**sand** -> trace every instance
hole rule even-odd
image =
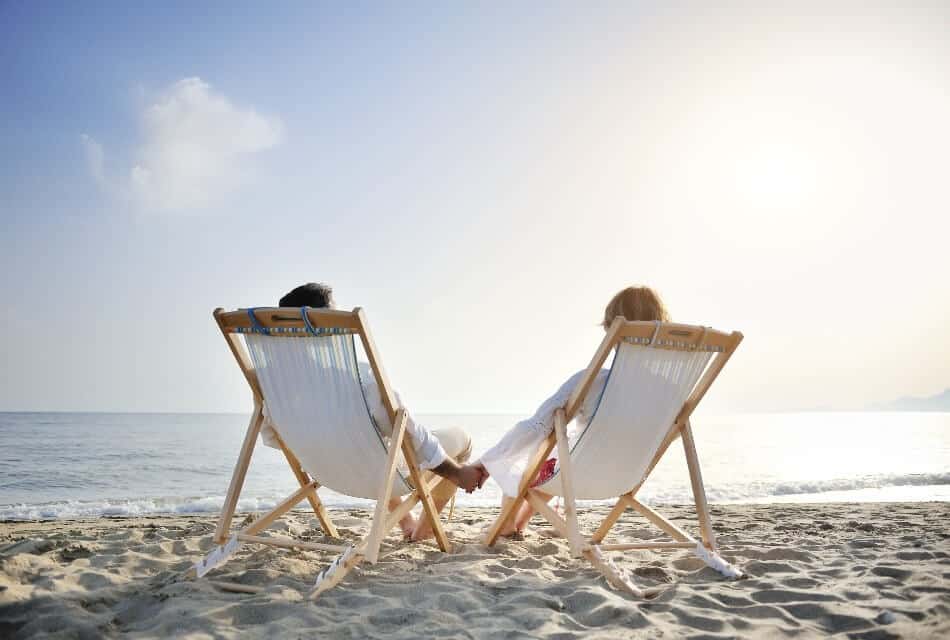
[[[330,555],[245,545],[230,563],[201,580],[182,579],[181,573],[210,548],[214,519],[205,515],[0,524],[0,638],[93,638],[121,636],[148,638],[417,638],[542,638],[819,637],[830,635],[853,638],[950,637],[950,503],[906,504],[751,505],[714,507],[713,514],[725,557],[751,576],[729,582],[686,551],[614,553],[620,565],[634,572],[640,585],[667,587],[655,600],[639,600],[613,590],[585,561],[570,558],[566,544],[536,519],[523,540],[509,540],[489,549],[477,541],[496,510],[471,508],[457,510],[448,530],[456,545],[453,554],[440,554],[432,544],[408,544],[389,536],[379,565],[364,565],[315,602],[304,599],[305,592]],[[310,513],[295,510],[273,528],[314,541],[325,541]],[[614,529],[613,539],[652,540],[660,535],[629,511]],[[365,511],[332,510],[342,537],[352,539],[365,531]],[[213,578],[266,587],[258,594],[220,592],[212,583]],[[695,531],[689,506],[662,507],[682,527]],[[582,526],[589,530],[607,513],[603,507],[583,511]]]

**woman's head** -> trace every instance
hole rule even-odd
[[[657,293],[647,286],[636,286],[626,288],[615,294],[606,307],[604,312],[603,327],[607,329],[617,316],[621,316],[630,321],[660,321],[665,322],[669,321],[669,315],[663,303]]]

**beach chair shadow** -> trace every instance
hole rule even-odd
[[[445,553],[451,549],[431,496],[432,489],[444,480],[429,472],[421,472],[406,431],[406,414],[398,405],[382,365],[363,310],[346,311],[304,308],[258,308],[227,312],[219,308],[213,314],[252,392],[254,408],[214,536],[215,548],[193,568],[198,578],[222,564],[243,544],[259,544],[298,549],[335,552],[339,554],[316,579],[309,596],[314,597],[337,584],[363,560],[376,564],[382,539],[417,503],[422,502],[424,515],[430,522],[439,548]],[[259,535],[284,514],[306,498],[328,537],[340,537],[317,492],[321,485],[347,496],[376,500],[369,533],[354,544],[338,545],[301,541],[286,537]],[[229,531],[257,438],[267,426],[301,487],[297,491],[238,531]],[[355,347],[358,336],[393,429],[387,445],[366,403]],[[389,512],[387,504],[392,496],[407,496],[398,507]],[[400,471],[400,451],[409,474]],[[225,585],[225,589],[242,590],[240,584]]]
[[[739,331],[729,334],[698,326],[653,322],[631,322],[618,317],[610,326],[605,337],[567,403],[555,413],[555,429],[529,461],[515,499],[508,503],[488,530],[485,543],[492,546],[525,499],[567,540],[573,557],[584,557],[615,587],[642,598],[654,594],[638,587],[605,553],[638,549],[691,549],[710,566],[728,577],[739,577],[742,573],[720,557],[712,526],[690,421],[690,417],[743,338]],[[698,518],[700,541],[636,498],[638,491],[675,439],[682,438]],[[634,509],[671,538],[669,542],[602,543],[610,530],[627,508]],[[607,382],[587,428],[570,444],[565,430],[585,400],[600,369],[612,351],[616,350]],[[585,540],[579,528],[576,500],[601,500],[616,498],[616,504],[596,531]],[[559,468],[554,476],[535,489],[530,486],[556,445]],[[561,517],[542,497],[541,492],[563,497],[565,517]]]

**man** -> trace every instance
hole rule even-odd
[[[465,431],[457,427],[435,430],[431,431],[415,422],[407,410],[407,433],[421,468],[432,472],[446,479],[432,490],[432,496],[437,510],[441,512],[459,486],[469,493],[481,487],[487,475],[483,467],[466,464],[472,450],[471,439]],[[331,286],[317,283],[308,283],[294,289],[279,300],[279,307],[334,308]],[[392,426],[368,363],[359,362],[360,374],[367,405],[375,422],[385,436],[391,435]],[[400,523],[404,535],[411,540],[422,540],[432,535],[431,525],[426,518],[420,518],[417,523],[410,513]],[[393,509],[400,504],[401,498],[390,499],[389,508]],[[395,393],[397,404],[405,410],[398,393]],[[270,438],[265,428],[265,444]]]

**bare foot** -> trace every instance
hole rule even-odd
[[[400,520],[399,524],[403,535],[404,540],[412,540],[417,525],[414,517],[410,514]]]
[[[417,542],[422,540],[434,538],[434,533],[430,527],[426,527],[424,531],[413,531],[408,538],[409,539],[414,542]]]
[[[524,532],[523,530],[512,530],[507,532],[503,532],[499,534],[500,536],[510,540],[521,541],[525,539]]]
[[[399,525],[405,539],[410,539],[416,527],[416,522],[414,517],[409,513],[399,521]],[[388,504],[389,510],[392,511],[399,507],[402,501],[401,498],[391,498]]]

